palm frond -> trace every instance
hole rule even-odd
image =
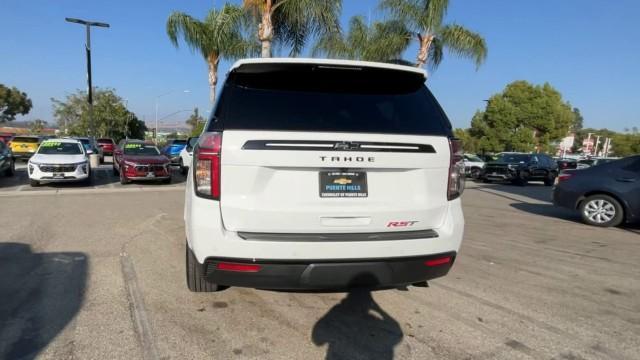
[[[204,27],[202,22],[182,12],[173,12],[168,18],[166,26],[167,35],[174,46],[179,47],[178,37],[182,36],[186,44],[193,50],[203,51],[201,50],[204,45],[206,36]]]
[[[488,50],[484,38],[477,33],[471,31],[459,25],[454,24],[443,27],[436,36],[441,40],[443,45],[452,53],[460,57],[473,59],[475,62],[477,68],[483,63],[486,58]]]
[[[314,36],[321,37],[327,34],[339,32],[340,28],[339,23],[339,16],[341,9],[341,0],[282,0],[275,2],[273,10],[272,19],[274,30],[274,40],[280,43],[291,47],[291,55],[295,56],[301,53],[307,41]]]
[[[443,44],[440,39],[436,37],[432,41],[428,56],[428,66],[431,70],[435,70],[439,66],[442,61],[443,57]]]

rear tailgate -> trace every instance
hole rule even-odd
[[[222,133],[220,181],[220,205],[225,228],[232,231],[275,233],[362,233],[432,229],[442,225],[448,206],[447,189],[450,154],[449,139],[452,130],[449,121],[433,96],[424,85],[425,74],[414,68],[384,64],[264,63],[244,63],[231,70],[212,120],[208,123],[206,131]]]
[[[416,136],[365,134],[237,131],[224,131],[222,153],[221,208],[225,228],[232,231],[271,232],[373,232],[418,230],[437,228],[442,222],[447,208],[446,187],[450,159],[448,138],[440,136]],[[355,172],[366,177],[365,197],[321,197],[323,185],[320,173],[329,171],[348,174]],[[333,144],[343,142],[357,145],[359,151],[333,151]],[[338,184],[353,181],[349,177],[336,176],[329,179]],[[320,146],[330,144],[327,150],[308,150]]]

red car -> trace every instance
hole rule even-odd
[[[104,156],[105,155],[113,155],[114,150],[115,146],[113,139],[109,138],[98,138],[97,141],[99,147],[102,148]]]
[[[162,155],[156,146],[152,144],[147,144],[139,140],[127,140],[114,149],[113,171],[115,175],[119,175],[121,184],[125,184],[133,180],[154,181],[161,181],[165,183],[171,183],[170,161],[166,156]]]

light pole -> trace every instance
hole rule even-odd
[[[90,30],[91,26],[102,27],[107,28],[111,26],[107,23],[89,21],[73,18],[64,18],[67,22],[80,24],[85,26],[86,30],[86,41],[85,45],[87,62],[87,72],[88,92],[89,118],[89,128],[90,136],[95,136],[93,120],[93,108],[92,85],[91,58]]]
[[[155,132],[154,141],[157,146],[158,128],[158,120],[159,122],[158,115],[158,108],[159,106],[158,101],[161,97],[172,94],[176,92],[176,90],[174,90],[159,95],[155,97]],[[190,93],[190,90],[184,90],[181,92],[186,93]]]

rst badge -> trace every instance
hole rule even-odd
[[[387,227],[410,227],[419,222],[420,221],[391,221],[387,223]]]

